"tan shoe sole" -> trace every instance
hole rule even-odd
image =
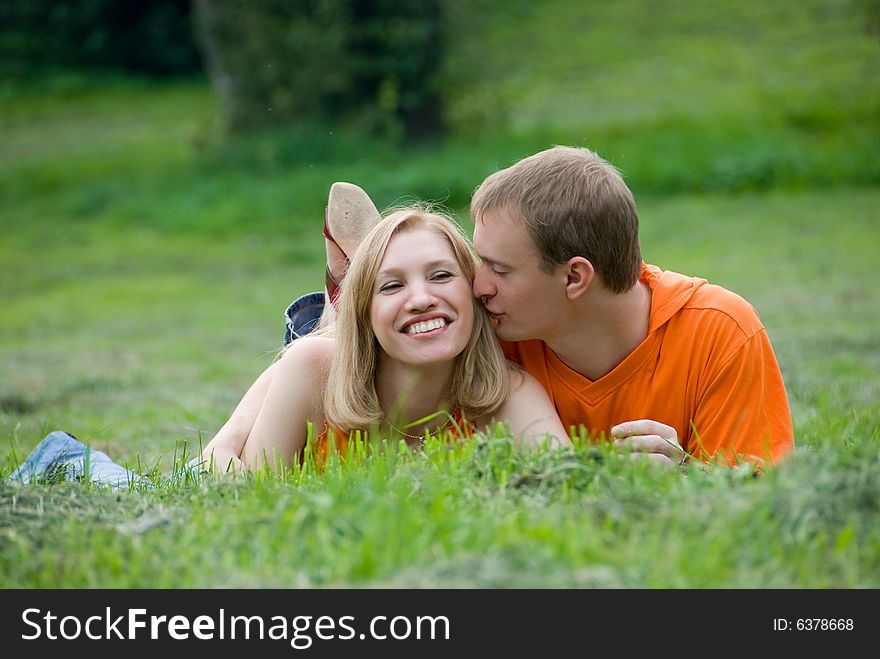
[[[342,249],[350,260],[363,238],[381,219],[381,215],[372,201],[365,191],[356,185],[345,182],[337,182],[332,185],[329,193],[327,209],[327,222],[330,232],[338,246]]]

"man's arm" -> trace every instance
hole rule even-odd
[[[614,446],[623,451],[629,451],[631,458],[636,459],[642,457],[670,465],[678,465],[687,460],[688,455],[680,444],[675,428],[651,419],[642,419],[622,423],[615,426],[609,431],[614,440]]]
[[[719,365],[712,374],[698,404],[692,427],[688,433],[687,451],[700,459],[713,459],[733,465],[745,461],[759,464],[776,462],[795,446],[789,405],[780,370],[766,332],[762,329],[748,340],[726,363]]]
[[[732,465],[745,462],[760,464],[776,462],[795,446],[789,406],[780,371],[765,331],[761,329],[752,336],[722,364],[709,364],[705,378],[708,384],[701,392],[690,428],[682,429],[685,446],[681,447],[676,429],[652,420],[627,421],[612,428],[611,433],[620,448],[633,451],[633,457],[645,457],[667,463],[679,463],[689,455],[702,460],[713,460]]]

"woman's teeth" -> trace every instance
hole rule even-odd
[[[442,318],[438,318],[427,321],[412,324],[406,328],[406,332],[412,335],[426,332],[446,326],[447,324],[446,320]]]

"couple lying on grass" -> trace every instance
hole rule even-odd
[[[461,439],[495,419],[509,423],[511,435],[523,445],[567,446],[567,427],[583,428],[596,440],[606,436],[630,456],[677,464],[691,458],[726,463],[774,463],[794,446],[790,415],[782,378],[767,336],[753,308],[740,297],[701,279],[666,272],[642,262],[638,239],[638,218],[633,197],[614,167],[588,150],[555,146],[492,175],[477,190],[471,204],[477,260],[451,219],[413,207],[380,219],[368,197],[356,186],[334,185],[327,213],[328,290],[321,330],[294,343],[257,379],[225,426],[203,451],[203,461],[217,468],[256,468],[303,459],[309,421],[317,430],[308,447],[320,461],[331,445],[344,445],[353,430],[418,446],[425,434],[450,430]],[[305,308],[294,303],[288,331],[293,338],[315,323],[298,321]]]

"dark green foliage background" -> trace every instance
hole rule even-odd
[[[0,73],[22,80],[52,70],[75,68],[147,74],[158,77],[177,76],[198,73],[202,68],[191,29],[189,0],[152,0],[148,2],[120,2],[116,0],[11,0],[0,4]]]

